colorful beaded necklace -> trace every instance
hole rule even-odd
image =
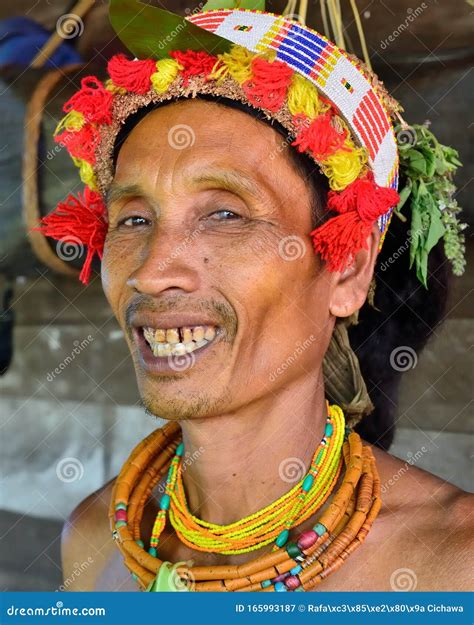
[[[321,440],[306,477],[278,501],[284,500],[292,493],[294,498],[285,515],[277,516],[279,522],[271,525],[273,531],[258,537],[261,545],[275,540],[272,552],[241,565],[191,566],[189,562],[172,563],[160,561],[156,550],[167,510],[182,511],[186,500],[178,487],[183,447],[179,425],[172,422],[152,433],[135,448],[114,483],[109,514],[112,535],[124,557],[124,562],[142,590],[247,591],[281,591],[310,590],[338,567],[364,540],[381,507],[380,483],[370,447],[363,446],[359,436],[344,426],[344,415],[339,407],[326,402],[328,413],[323,445]],[[238,529],[257,517],[251,516],[230,526],[217,526],[197,520],[210,533],[205,535],[211,542],[201,541],[202,534],[192,534],[184,527],[183,538],[193,537],[192,547],[211,552],[212,539],[216,542],[216,528],[224,530],[221,548],[228,549],[231,543],[239,554],[253,549],[251,537]],[[148,551],[140,537],[140,526],[145,504],[154,487],[167,471],[166,488],[158,511],[159,533],[153,533]],[[301,523],[308,506],[320,507],[335,486],[343,461],[345,466],[342,483],[312,529],[301,534],[295,542],[289,541],[289,528]],[[328,462],[332,456],[338,457],[335,478],[327,467],[325,475],[330,484],[326,489],[319,487],[319,480],[323,475],[323,467],[333,466],[337,461]],[[322,449],[329,448],[328,440],[333,441],[335,453],[321,454]],[[319,503],[314,504],[312,494],[316,494]],[[184,518],[194,518],[188,511]],[[271,510],[277,502],[263,510]]]
[[[343,414],[329,407],[324,435],[313,456],[309,471],[292,489],[277,500],[264,508],[234,523],[222,526],[200,520],[190,513],[187,503],[182,478],[182,457],[184,450],[183,443],[179,444],[170,466],[164,494],[161,499],[160,506],[152,532],[149,553],[156,556],[159,538],[165,526],[167,512],[172,525],[181,541],[193,549],[214,553],[229,554],[237,554],[256,550],[275,540],[274,550],[286,543],[291,528],[302,523],[319,509],[330,494],[339,476],[342,465],[342,448],[345,426]]]

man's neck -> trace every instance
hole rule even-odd
[[[183,459],[183,480],[190,512],[202,520],[223,526],[239,520],[263,508],[289,491],[309,468],[313,454],[323,435],[327,415],[322,374],[316,379],[300,379],[250,405],[241,408],[235,413],[200,419],[181,420],[185,455]]]

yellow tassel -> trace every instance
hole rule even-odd
[[[72,110],[64,116],[60,121],[56,127],[54,134],[55,135],[63,130],[72,131],[79,131],[83,127],[85,120],[84,115],[80,112]]]
[[[323,172],[329,180],[329,184],[331,189],[338,191],[342,190],[360,176],[362,170],[367,161],[367,156],[364,148],[355,148],[351,141],[346,140],[345,146],[349,151],[339,150],[325,160],[321,165]]]
[[[113,79],[109,79],[105,81],[105,88],[109,91],[115,94],[119,94],[123,95],[127,93],[127,91],[124,87],[120,87],[114,84],[112,80]]]
[[[321,111],[322,104],[319,100],[318,92],[315,86],[302,76],[300,74],[294,73],[291,79],[291,83],[288,90],[287,101],[289,111],[294,115],[304,113],[308,118],[313,119],[318,116]]]
[[[162,59],[156,62],[157,71],[151,75],[151,80],[153,88],[157,93],[162,93],[166,92],[170,85],[175,79],[178,74],[178,71],[184,68],[174,59]]]
[[[81,179],[83,183],[90,187],[92,190],[96,191],[98,190],[96,182],[96,178],[91,164],[84,160],[74,157],[72,157],[75,166],[79,168],[79,174]]]
[[[251,64],[255,54],[241,46],[233,45],[229,52],[219,54],[218,57],[223,65],[215,65],[210,75],[210,79],[220,80],[228,74],[240,84],[251,78],[252,74]]]

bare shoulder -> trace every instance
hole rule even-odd
[[[474,589],[473,567],[474,539],[474,495],[414,465],[373,447],[380,475],[383,507],[381,518],[388,534],[394,537],[391,547],[403,556],[397,560],[405,567],[416,571],[418,583],[417,590],[429,590],[446,591],[450,590],[465,591]]]
[[[64,524],[61,536],[61,554],[63,574],[63,589],[69,591],[89,591],[94,589],[96,579],[107,562],[112,544],[108,523],[108,510],[114,478],[99,489],[84,499],[72,512]]]

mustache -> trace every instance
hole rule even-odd
[[[144,294],[138,294],[130,301],[125,310],[124,318],[125,322],[125,329],[129,338],[132,338],[132,319],[138,313],[146,311],[157,314],[164,314],[172,312],[177,313],[185,313],[191,310],[194,312],[201,312],[205,315],[210,313],[219,325],[225,328],[231,337],[234,336],[237,330],[237,316],[232,306],[228,303],[212,299],[208,300],[195,300],[186,295],[180,294],[169,295],[165,298],[158,300],[154,297]]]

